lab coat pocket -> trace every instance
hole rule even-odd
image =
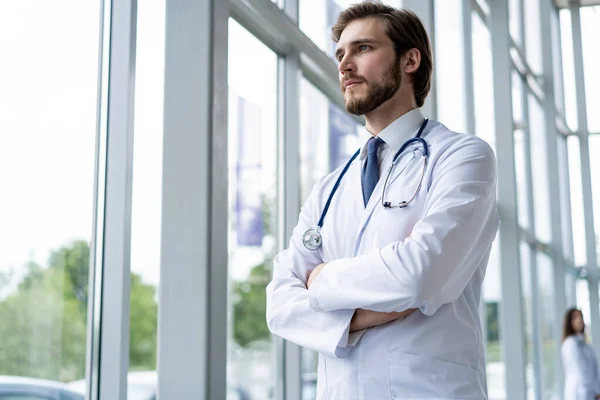
[[[390,399],[416,399],[421,398],[452,399],[456,398],[465,399],[480,399],[482,395],[478,381],[479,377],[478,372],[466,366],[431,358],[399,351],[390,351],[389,356],[389,375]]]

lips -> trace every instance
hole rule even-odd
[[[349,80],[345,82],[345,89],[350,88],[358,84],[362,83],[362,81],[354,80]]]

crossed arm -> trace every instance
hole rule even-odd
[[[401,312],[380,312],[358,308],[352,317],[349,330],[351,333],[376,326],[388,323],[396,320],[405,318],[417,310],[416,308],[409,309]],[[326,263],[320,264],[311,272],[307,282],[307,289],[310,289],[311,284],[321,271],[328,264]]]
[[[323,263],[316,251],[307,251],[302,244],[302,234],[314,221],[316,199],[309,199],[302,211],[288,248],[276,257],[273,280],[267,288],[267,322],[272,332],[293,342],[336,357],[344,357],[350,350],[349,333],[404,317],[419,309],[424,315],[433,315],[442,305],[456,300],[461,294],[488,251],[495,236],[499,223],[495,202],[496,190],[495,156],[487,144],[473,139],[466,139],[442,161],[436,164],[421,220],[414,227],[410,238],[400,242],[393,242],[368,254]]]

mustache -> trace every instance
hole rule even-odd
[[[354,76],[348,76],[344,78],[340,81],[340,89],[343,90],[346,88],[347,82],[352,81],[358,81],[362,82],[367,83],[366,79],[364,77],[356,75],[352,75]]]

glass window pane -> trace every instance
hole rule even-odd
[[[307,80],[302,78],[300,89],[300,122],[301,194],[302,202],[305,201],[317,180],[347,161],[360,146],[358,134],[362,127],[354,118],[330,102],[326,96]],[[316,378],[318,359],[317,353],[307,349],[302,349],[302,384],[303,389],[302,400],[314,399],[316,395]]]
[[[592,185],[592,197],[594,220],[594,225],[595,237],[597,260],[600,261],[600,157],[596,156],[592,156],[590,159],[591,179]],[[596,155],[600,154],[600,135],[593,135],[589,137],[590,155]]]
[[[523,130],[516,130],[514,133],[516,181],[517,191],[517,204],[519,225],[526,229],[531,229],[530,223],[529,206],[529,199],[531,195],[531,189],[527,183],[527,176],[528,170],[526,169],[525,136]]]
[[[464,63],[464,42],[461,0],[436,0],[434,5],[435,13],[435,34],[434,59],[436,64],[445,66],[437,70],[435,79],[438,120],[443,121],[449,129],[459,132],[467,132]]]
[[[563,255],[565,259],[573,262],[573,243],[571,213],[571,197],[570,188],[571,184],[569,178],[569,169],[567,143],[567,138],[561,135],[557,135],[557,143],[559,183],[561,219],[562,233]]]
[[[575,85],[574,59],[573,46],[573,42],[570,11],[567,9],[560,10],[560,24],[562,53],[563,79],[563,91],[565,99],[565,116],[568,127],[573,131],[578,131],[577,112],[577,105]]]
[[[523,40],[522,41],[523,35],[521,28],[521,21],[522,17],[521,8],[521,2],[525,0],[509,0],[509,30],[510,34],[513,39],[518,45],[522,46]]]
[[[534,74],[540,74],[542,70],[542,60],[541,53],[542,43],[540,17],[540,0],[522,0],[523,2],[525,14],[524,17],[526,22],[525,25],[526,47],[526,58],[528,63]]]
[[[551,9],[551,38],[550,40],[552,48],[553,77],[555,100],[555,105],[556,109],[561,111],[564,115],[564,98],[563,75],[563,64],[562,60],[564,49],[562,49],[561,38],[559,12],[557,9]]]
[[[230,315],[228,331],[228,387],[250,394],[252,398],[267,399],[272,392],[275,379],[274,356],[272,338],[265,320],[266,295],[265,288],[271,278],[272,260],[276,254],[277,186],[277,55],[230,18],[229,23],[229,116],[228,120],[229,172],[229,243]]]
[[[299,0],[299,27],[316,45],[328,55],[333,58],[336,44],[331,40],[331,28],[335,23],[340,12],[355,2],[351,0]]]
[[[593,336],[592,337],[591,324],[590,302],[589,291],[589,284],[587,280],[583,279],[579,279],[576,283],[576,292],[577,308],[581,310],[583,316],[584,322],[586,322],[585,330],[587,338],[591,344]]]
[[[93,210],[99,42],[100,5],[98,1],[57,0],[49,2],[0,1],[0,44],[3,60],[0,78],[0,177],[3,195],[0,210],[0,299],[0,362],[0,375],[24,376],[67,382],[84,378],[86,365],[86,336],[88,303],[89,247],[92,232]]]
[[[499,312],[502,300],[501,293],[500,265],[498,239],[493,243],[485,278],[483,284],[482,294],[484,305],[484,316],[483,327],[486,340],[486,365],[488,393],[490,399],[506,399],[505,376],[505,365],[502,359],[502,344],[500,338],[500,326],[501,322]]]
[[[164,46],[165,0],[151,0],[138,3],[137,18],[136,71],[134,127],[134,152],[132,204],[131,260],[130,325],[130,340],[128,386],[128,400],[148,400],[156,396],[157,388],[156,358],[158,307],[158,294],[160,270],[162,174],[163,110]]]
[[[557,349],[556,350],[557,342],[555,334],[557,326],[560,322],[555,320],[554,293],[553,264],[552,258],[543,253],[537,252],[538,284],[540,303],[539,311],[541,336],[542,342],[542,361],[541,365],[542,377],[542,398],[548,399],[558,398],[558,388],[557,363],[560,361],[556,359]]]
[[[522,297],[524,316],[524,325],[526,352],[526,365],[525,369],[526,373],[527,395],[527,399],[531,400],[535,399],[535,387],[536,377],[534,373],[534,352],[535,339],[533,330],[534,324],[534,318],[532,306],[533,299],[532,295],[531,262],[531,251],[527,243],[521,241],[520,245]]]
[[[307,80],[303,78],[301,82],[300,93],[300,142],[301,168],[301,196],[303,201],[307,198],[314,184],[323,176],[347,161],[359,147],[358,135],[362,127],[352,116],[330,102],[326,96]]]
[[[548,133],[545,126],[544,115],[543,109],[534,96],[530,94],[528,97],[529,101],[529,128],[531,150],[532,188],[534,205],[535,225],[535,233],[537,238],[542,241],[547,243],[551,243],[551,223],[549,186],[548,165],[546,146],[546,137]]]
[[[520,74],[514,69],[511,73],[512,95],[513,116],[513,120],[517,123],[524,124],[523,115],[523,81]]]
[[[495,151],[495,126],[493,94],[493,85],[491,43],[490,33],[487,27],[477,14],[473,12],[472,20],[473,59],[474,61],[473,80],[478,83],[474,87],[475,116],[476,130],[476,134],[487,142]]]
[[[573,239],[574,263],[578,266],[582,266],[587,263],[585,222],[583,208],[583,199],[581,174],[580,147],[579,138],[576,136],[569,136],[567,140],[569,163],[569,172],[571,203],[572,235]]]
[[[600,57],[598,57],[598,45],[597,41],[600,36],[600,5],[593,7],[583,7],[580,9],[582,38],[582,45],[585,87],[586,100],[587,106],[587,118],[588,128],[590,132],[600,132],[600,112],[599,114],[600,104],[600,75],[596,72],[600,70]]]

